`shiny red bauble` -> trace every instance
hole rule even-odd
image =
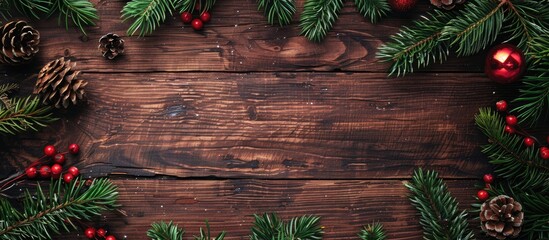
[[[80,173],[78,168],[73,166],[71,167],[66,171],[75,177],[79,175]]]
[[[526,62],[525,57],[521,50],[515,46],[511,44],[501,44],[492,48],[488,53],[485,62],[485,72],[489,79],[501,84],[507,84],[516,82],[522,77],[524,72],[526,68]]]
[[[44,166],[41,167],[39,171],[40,176],[44,178],[48,178],[51,177],[51,170],[49,166],[44,165]]]
[[[198,19],[193,19],[191,23],[192,28],[197,31],[201,30],[203,28],[203,24],[202,20]]]
[[[43,151],[46,156],[53,157],[57,152],[54,146],[52,145],[48,145],[44,147]]]
[[[525,137],[523,141],[523,142],[526,147],[530,147],[534,145],[535,144],[535,140],[533,138],[529,137]]]
[[[418,1],[416,0],[389,0],[388,2],[391,7],[392,10],[396,12],[400,12],[402,13],[407,12],[416,6],[416,5]]]
[[[70,144],[68,148],[70,153],[73,154],[78,154],[80,149],[79,145],[75,143],[71,144]]]
[[[58,175],[61,174],[61,173],[63,169],[61,165],[56,163],[57,164],[53,164],[50,169],[51,169],[51,173],[54,175]]]
[[[211,19],[211,14],[208,12],[203,12],[200,16],[201,21],[204,23],[206,23],[210,21]]]
[[[192,21],[193,17],[191,13],[189,12],[183,12],[180,17],[183,23],[190,23]]]
[[[110,235],[106,237],[105,240],[116,240],[116,238],[114,236]]]
[[[96,230],[92,227],[89,227],[85,230],[84,235],[89,239],[93,239],[95,238],[95,234]]]
[[[480,201],[486,201],[489,197],[489,193],[487,191],[483,190],[479,190],[477,193],[477,196]]]
[[[63,181],[66,183],[71,183],[74,178],[74,175],[73,175],[69,173],[65,173],[63,176]]]
[[[36,177],[38,173],[37,169],[34,167],[30,167],[25,170],[26,177],[31,178],[31,179]]]
[[[493,175],[491,174],[485,174],[483,177],[483,181],[487,184],[489,184],[493,183]]]
[[[64,154],[60,153],[56,154],[53,158],[54,162],[62,165],[63,164],[64,164],[66,159]]]
[[[515,126],[517,124],[518,120],[516,116],[512,115],[508,115],[507,117],[506,115],[505,121],[506,119],[506,124],[510,126]]]

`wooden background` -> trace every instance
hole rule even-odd
[[[408,15],[393,14],[374,26],[360,16],[351,2],[346,3],[337,24],[322,43],[313,43],[300,36],[297,22],[287,27],[269,26],[252,0],[219,0],[212,12],[212,21],[200,32],[195,32],[176,17],[171,17],[151,36],[141,38],[124,36],[129,23],[121,23],[120,12],[126,1],[122,0],[94,1],[101,17],[96,27],[89,28],[87,37],[73,29],[66,31],[53,19],[32,23],[41,32],[41,48],[38,57],[29,65],[17,68],[0,67],[2,81],[21,82],[24,92],[29,92],[42,65],[63,55],[75,60],[83,78],[89,81],[87,103],[78,109],[62,114],[62,120],[39,132],[0,138],[0,176],[5,177],[21,169],[40,156],[43,145],[54,144],[62,148],[73,142],[81,144],[82,154],[70,161],[82,170],[84,177],[108,176],[119,186],[121,203],[128,216],[108,214],[98,220],[98,224],[108,224],[118,238],[147,239],[145,233],[152,221],[173,220],[188,231],[187,237],[197,233],[205,218],[211,222],[213,232],[228,230],[228,239],[247,239],[254,213],[277,212],[285,218],[303,214],[320,215],[326,232],[325,239],[355,239],[362,225],[378,221],[385,225],[389,239],[422,239],[416,212],[409,202],[403,183],[409,180],[413,170],[419,167],[440,171],[463,210],[473,202],[481,176],[492,170],[478,147],[486,141],[474,125],[473,118],[479,107],[491,106],[498,99],[514,96],[513,87],[496,85],[482,74],[484,53],[470,58],[452,58],[443,65],[435,65],[402,78],[387,78],[388,64],[379,62],[375,58],[376,49],[403,25],[431,8],[426,0]],[[98,38],[109,32],[119,33],[126,41],[126,54],[115,61],[104,60],[97,49]],[[68,235],[62,239],[84,239],[80,236]],[[300,13],[304,2],[300,0],[298,4]]]

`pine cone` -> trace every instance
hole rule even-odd
[[[100,43],[98,48],[101,52],[103,56],[109,59],[113,59],[124,52],[124,40],[117,35],[118,34],[108,33],[100,38],[99,43]]]
[[[34,94],[39,94],[43,103],[48,105],[52,105],[58,108],[67,108],[72,105],[76,105],[78,100],[84,99],[84,88],[87,84],[87,82],[83,80],[77,79],[80,71],[74,71],[73,68],[77,65],[69,60],[65,61],[63,57],[60,58],[48,63],[40,70],[34,90]]]
[[[10,21],[0,28],[1,38],[1,43],[0,62],[12,65],[23,63],[29,61],[38,51],[38,45],[40,41],[40,36],[39,32],[24,21]]]
[[[501,240],[511,236],[513,238],[519,235],[523,221],[524,215],[521,204],[510,197],[504,195],[500,195],[482,204],[480,213],[481,227],[484,232],[491,236]]]
[[[456,4],[462,4],[467,0],[430,0],[432,5],[437,6],[435,7],[442,8],[448,10],[450,10],[454,8]]]

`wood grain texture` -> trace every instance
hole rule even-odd
[[[92,176],[114,173],[147,176],[158,174],[182,177],[279,178],[346,179],[408,178],[411,171],[418,166],[429,166],[439,171],[444,177],[463,178],[478,177],[480,172],[488,171],[486,161],[479,148],[485,140],[473,124],[473,119],[479,107],[489,105],[499,98],[498,89],[479,74],[416,74],[413,79],[387,80],[383,74],[363,73],[190,73],[186,74],[161,73],[157,74],[83,74],[91,82],[88,86],[88,104],[42,134],[34,136],[32,141],[27,139],[8,139],[0,153],[11,165],[1,166],[6,172],[18,168],[40,155],[41,146],[51,142],[63,147],[75,141],[83,145],[79,165]]]
[[[137,240],[148,239],[145,233],[153,221],[173,221],[186,229],[185,240],[198,233],[199,228],[204,226],[204,220],[208,219],[212,227],[212,233],[217,233],[222,230],[228,231],[227,240],[236,239],[247,239],[253,220],[252,214],[267,212],[278,212],[284,219],[305,214],[322,216],[321,223],[325,228],[325,239],[357,239],[357,234],[363,225],[377,221],[383,223],[387,231],[388,239],[403,240],[415,240],[421,238],[421,230],[417,213],[407,198],[408,192],[401,181],[391,180],[371,181],[273,180],[236,180],[219,181],[197,180],[114,180],[120,191],[120,202],[127,213],[128,217],[111,214],[97,222],[98,225],[106,224],[113,229],[119,240],[126,234],[127,239]],[[449,189],[461,204],[459,209],[467,209],[474,200],[472,196],[476,190],[473,186],[475,181],[448,181]],[[76,239],[75,235],[69,235],[62,239]]]

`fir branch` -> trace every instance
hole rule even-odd
[[[343,0],[307,0],[304,5],[304,9],[301,15],[301,20],[300,27],[302,28],[301,33],[303,35],[307,38],[312,41],[319,42],[324,39],[328,32],[332,27],[338,17],[339,12],[343,6]]]
[[[308,216],[294,217],[287,223],[283,222],[275,213],[268,214],[266,213],[262,215],[254,215],[255,220],[254,225],[251,230],[253,234],[249,237],[252,240],[311,240],[322,239],[323,230],[319,224],[320,218],[313,216]]]
[[[3,18],[7,20],[8,18],[12,16],[11,11],[15,10],[23,15],[28,18],[33,18],[38,19],[40,18],[40,14],[48,12],[51,6],[51,0],[0,0],[0,14]]]
[[[16,83],[6,83],[8,84],[4,84],[0,85],[0,95],[10,93],[10,92],[19,88],[19,85]]]
[[[182,12],[188,12],[192,13],[196,10],[198,10],[200,14],[204,12],[209,11],[214,5],[216,1],[217,0],[174,0],[176,1],[174,4],[175,8],[180,10],[180,14]]]
[[[474,236],[468,225],[466,211],[458,212],[458,204],[455,198],[452,197],[442,179],[438,178],[438,174],[433,171],[424,171],[420,168],[414,172],[411,182],[404,184],[411,192],[410,200],[419,212],[421,216],[420,221],[424,231],[424,239],[442,240],[451,239],[472,239]]]
[[[459,56],[468,56],[476,53],[493,43],[496,39],[502,27],[504,16],[502,8],[507,1],[501,1],[498,3],[495,1],[471,1],[467,3],[465,9],[461,11],[462,14],[451,20],[444,29],[442,35],[442,39],[450,41],[452,46],[458,46],[456,51]]]
[[[281,26],[287,25],[291,23],[292,18],[296,11],[295,2],[294,0],[258,0],[258,9],[264,9],[264,14],[266,15],[268,23],[272,25],[277,23]]]
[[[128,36],[134,35],[139,29],[139,36],[144,36],[150,34],[165,20],[168,15],[171,15],[175,8],[176,1],[168,0],[132,0],[125,5],[121,12],[123,21],[130,19],[135,19],[127,31]]]
[[[15,208],[4,198],[0,198],[0,218],[4,220],[0,222],[0,239],[13,240],[36,239],[51,239],[51,234],[54,233],[58,234],[62,230],[68,231],[76,228],[70,219],[81,219],[90,220],[91,216],[100,215],[102,211],[117,208],[116,201],[118,197],[117,187],[106,179],[95,179],[87,190],[84,184],[78,184],[81,179],[76,179],[69,184],[64,184],[62,179],[52,181],[49,191],[46,194],[38,184],[36,194],[32,195],[27,191],[24,196],[22,212]]]
[[[0,111],[3,111],[3,109],[8,109],[12,107],[12,103],[10,98],[9,98],[8,94],[19,87],[19,85],[15,83],[6,83],[8,84],[4,84],[0,85]]]
[[[92,3],[87,0],[55,0],[51,9],[50,10],[50,16],[54,13],[58,14],[59,23],[63,21],[65,24],[66,29],[68,29],[70,20],[68,19],[72,19],[72,23],[81,30],[82,33],[86,35],[86,31],[84,30],[84,26],[95,26],[95,21],[99,19],[97,11]]]
[[[489,139],[489,144],[482,147],[482,152],[489,156],[490,162],[495,165],[497,174],[501,177],[507,179],[511,184],[513,188],[536,190],[542,192],[546,192],[547,190],[549,175],[549,167],[548,163],[540,158],[537,149],[531,147],[527,148],[523,146],[523,140],[521,136],[513,135],[504,132],[505,125],[504,120],[493,110],[485,108],[481,108],[475,118],[476,124]]]
[[[358,10],[363,16],[364,17],[370,19],[371,23],[376,23],[379,19],[387,15],[391,10],[387,0],[355,0],[355,4]]]
[[[441,41],[442,31],[448,22],[456,16],[451,12],[443,12],[435,9],[434,13],[431,13],[426,16],[422,16],[420,20],[415,21],[413,28],[403,27],[400,32],[391,37],[392,41],[385,44],[378,48],[377,57],[383,61],[393,61],[390,71],[390,75],[396,74],[398,76],[405,75],[406,73],[413,72],[416,67],[424,67],[428,65],[432,62],[440,62],[445,61],[449,53],[449,46],[445,41]]]
[[[160,222],[156,222],[151,224],[151,228],[147,231],[147,236],[154,240],[181,240],[185,232],[183,229],[178,227],[179,226],[170,221],[168,224],[162,221]]]
[[[39,97],[29,97],[20,99],[11,99],[11,108],[6,108],[0,109],[0,134],[8,134],[15,135],[16,133],[26,131],[30,129],[37,131],[37,127],[45,127],[47,124],[56,120],[51,113],[51,108],[47,106],[41,106]]]
[[[194,239],[197,240],[224,240],[226,233],[225,231],[222,231],[217,237],[213,238],[211,237],[210,230],[210,226],[207,220],[206,219],[205,225],[206,223],[206,230],[205,232],[203,228],[200,228],[200,236],[194,236]]]
[[[535,65],[529,69],[526,76],[522,80],[523,85],[519,90],[521,95],[513,101],[518,102],[521,105],[512,110],[518,113],[518,117],[522,123],[526,123],[532,125],[539,121],[540,118],[547,116],[547,110],[549,107],[549,72],[546,70],[549,69],[549,57],[543,62]]]
[[[385,230],[383,229],[383,225],[379,223],[375,223],[373,224],[369,224],[363,228],[359,234],[359,237],[363,240],[386,240],[387,236],[386,238]]]
[[[507,7],[505,13],[506,17],[504,21],[503,33],[509,37],[506,41],[518,40],[517,46],[522,49],[527,53],[531,52],[535,46],[535,39],[548,34],[549,14],[549,4],[533,0],[525,0],[521,1],[507,1]]]

